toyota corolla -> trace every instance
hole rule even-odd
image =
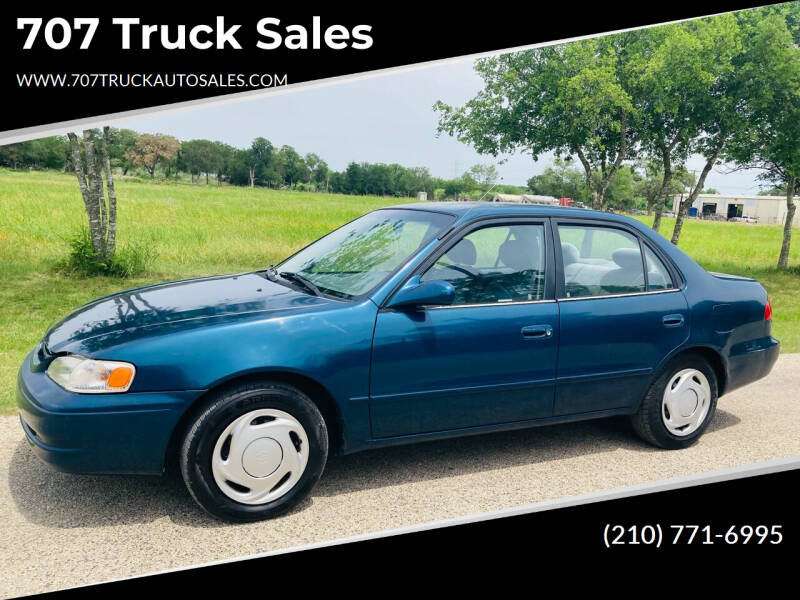
[[[378,209],[341,227],[273,267],[249,273],[199,278],[133,289],[92,301],[53,326],[25,360],[18,377],[18,401],[22,426],[37,455],[57,468],[70,472],[159,474],[176,464],[193,498],[210,513],[226,520],[256,520],[283,513],[311,493],[331,453],[348,453],[397,444],[626,414],[640,438],[663,449],[685,448],[697,440],[712,421],[719,396],[767,375],[779,354],[779,343],[771,335],[771,308],[764,288],[752,279],[707,272],[679,249],[637,221],[622,216],[568,208],[480,203],[429,203]]]

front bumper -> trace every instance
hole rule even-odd
[[[71,393],[61,388],[50,379],[43,370],[35,367],[37,349],[27,356],[19,372],[17,390],[17,401],[21,423],[29,443],[40,458],[59,470],[78,473],[116,473],[159,474],[163,472],[167,447],[171,436],[181,416],[202,391],[156,392],[92,395]]]

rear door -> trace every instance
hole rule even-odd
[[[664,358],[688,338],[690,316],[678,274],[660,253],[641,239],[634,230],[604,222],[589,222],[558,220],[553,228],[559,269],[557,288],[560,310],[560,340],[554,415],[566,415],[633,407],[642,399],[654,370]]]
[[[374,335],[371,381],[370,410],[373,437],[379,438],[417,434],[522,421],[551,416],[553,409],[558,330],[558,306],[554,298],[554,261],[548,219],[485,222],[449,242],[420,269],[422,280],[447,280],[457,289],[453,305],[430,306],[415,310],[380,310]]]

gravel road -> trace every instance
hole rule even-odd
[[[15,415],[0,418],[0,596],[7,597],[74,586],[432,521],[747,464],[800,454],[800,354],[781,356],[770,377],[722,398],[714,422],[697,445],[682,451],[666,452],[651,448],[634,437],[624,420],[616,419],[564,425],[372,451],[345,457],[333,457],[311,499],[287,516],[271,521],[237,526],[216,522],[196,507],[180,482],[162,478],[74,476],[54,472],[39,461],[29,449]]]

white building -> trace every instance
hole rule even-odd
[[[689,209],[689,215],[699,217],[729,219],[735,217],[748,217],[757,219],[759,223],[777,224],[784,223],[787,209],[785,196],[736,195],[716,194],[700,194]],[[677,214],[680,201],[685,195],[675,195],[673,199],[673,211]],[[793,220],[794,224],[800,226],[800,210],[797,210]]]

